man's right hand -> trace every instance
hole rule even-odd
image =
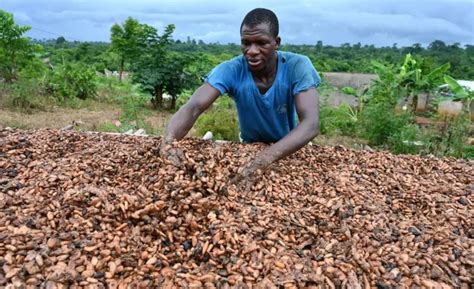
[[[173,147],[173,141],[163,139],[162,143],[161,143],[159,152],[162,159],[172,164],[177,167],[183,167],[185,158],[184,157],[184,153],[179,148],[175,147]]]
[[[174,114],[167,127],[166,132],[159,149],[159,153],[163,160],[171,163],[178,167],[184,167],[185,161],[184,154],[180,149],[176,147],[173,141],[178,141],[185,137],[194,124],[197,119],[217,98],[220,94],[219,90],[206,83],[199,87],[191,97],[191,99]]]

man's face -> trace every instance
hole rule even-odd
[[[269,65],[274,65],[269,60],[274,60],[275,50],[279,47],[280,41],[280,37],[275,37],[271,34],[269,24],[267,23],[257,24],[255,27],[250,27],[246,25],[243,26],[241,32],[241,48],[249,66],[252,71],[261,71]]]

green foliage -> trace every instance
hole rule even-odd
[[[234,141],[239,141],[239,131],[240,133],[236,111],[232,101],[229,97],[221,96],[209,111],[200,116],[195,126],[198,135],[203,136],[207,131],[211,131],[214,135],[214,139]]]
[[[193,90],[189,89],[185,89],[179,94],[177,98],[175,110],[178,110],[185,104],[189,101],[193,93]]]
[[[400,131],[407,125],[413,122],[411,114],[405,113],[395,113],[393,106],[388,106],[383,103],[374,103],[366,106],[364,110],[361,114],[360,124],[361,130],[361,135],[364,139],[368,140],[370,145],[381,146],[386,146],[393,135],[400,134]]]
[[[29,62],[34,56],[33,54],[38,47],[31,44],[29,39],[22,35],[31,29],[27,26],[19,26],[14,22],[13,15],[6,12],[7,11],[0,10],[0,78],[4,78],[7,82],[11,82],[17,79],[18,70]]]
[[[375,104],[383,104],[390,107],[394,107],[400,99],[408,95],[407,91],[402,87],[400,85],[400,76],[397,72],[397,67],[393,64],[383,64],[376,61],[372,61],[372,64],[379,77],[379,78],[374,81],[368,93],[370,94],[369,101]]]
[[[98,77],[97,86],[97,95],[96,99],[102,102],[112,103],[116,103],[120,104],[124,98],[128,95],[132,93],[136,93],[140,90],[138,85],[133,85],[130,80],[122,81],[114,77]]]
[[[51,74],[50,79],[50,85],[54,95],[59,101],[70,98],[77,98],[82,99],[93,98],[97,92],[97,82],[96,84],[97,77],[94,70],[82,64],[66,64],[64,65],[57,66]]]
[[[324,135],[332,136],[339,135],[352,136],[356,133],[358,117],[354,109],[347,105],[345,104],[338,107],[331,107],[326,105],[322,105],[320,109],[320,133]]]
[[[340,90],[344,93],[350,95],[354,95],[352,96],[358,97],[358,93],[354,88],[350,87],[344,87]]]
[[[469,116],[469,119],[472,119],[471,110],[470,111],[471,104],[474,99],[474,91],[468,91],[461,86],[455,79],[448,75],[445,75],[444,78],[445,81],[453,92],[454,94],[453,100],[461,100],[465,101],[465,107],[468,112]]]
[[[152,27],[145,24],[141,24],[130,16],[122,25],[114,24],[111,29],[111,50],[119,56],[120,76],[125,69],[125,64],[134,60],[139,56],[142,47],[146,45],[149,40],[154,38],[156,30]]]
[[[192,55],[187,54],[170,52],[165,49],[171,44],[171,36],[174,30],[174,25],[168,25],[163,35],[159,36],[155,29],[148,41],[141,56],[132,68],[134,81],[141,84],[144,90],[153,95],[152,102],[155,107],[162,107],[163,103],[163,93],[169,94],[172,98],[170,108],[174,109],[178,95],[184,90],[194,86],[198,83],[198,76],[187,69],[193,61]]]
[[[109,99],[114,102],[120,104],[121,110],[119,118],[120,125],[109,122],[101,124],[97,129],[100,131],[125,133],[130,130],[145,129],[147,134],[153,134],[157,131],[146,121],[146,117],[150,111],[146,108],[146,104],[150,101],[150,95],[141,93],[138,85],[132,85],[126,82],[120,82],[116,79],[113,81],[107,83],[105,79],[101,81],[101,89],[105,89],[107,85],[112,84],[111,90],[107,92]],[[116,85],[118,89],[113,89]]]
[[[18,75],[19,79],[36,79],[40,81],[43,85],[46,80],[46,76],[48,72],[48,70],[45,64],[38,58],[33,58],[20,69]]]
[[[145,121],[145,118],[143,114],[143,109],[148,101],[149,102],[150,98],[148,95],[139,93],[132,93],[122,99],[122,113],[120,117],[120,120],[122,124],[122,130],[126,131],[130,129],[135,129],[144,128],[148,126]]]
[[[419,126],[415,124],[410,124],[405,125],[401,127],[395,132],[389,136],[388,141],[389,146],[391,151],[396,154],[415,154],[420,153],[424,144],[420,137],[422,132]]]
[[[44,90],[44,84],[36,79],[20,79],[11,86],[12,90],[8,100],[11,107],[18,110],[31,113],[32,111],[37,109],[42,110],[46,108],[48,103],[52,103],[48,96]]]
[[[445,75],[444,78],[445,82],[446,82],[455,95],[454,99],[457,100],[466,98],[468,95],[468,94],[465,90],[455,79],[448,75]]]
[[[97,127],[97,131],[104,132],[111,132],[122,133],[121,129],[114,124],[110,122],[104,122],[106,123],[99,124]]]
[[[425,145],[422,151],[423,154],[432,154],[436,156],[450,156],[458,158],[474,158],[474,149],[466,143],[470,127],[470,121],[465,115],[461,115],[453,120],[448,122],[440,129],[427,131],[422,136],[422,140],[425,144]]]

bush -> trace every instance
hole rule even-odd
[[[425,144],[422,137],[422,132],[418,125],[414,124],[407,124],[391,135],[388,139],[388,143],[390,147],[391,152],[398,154],[418,154],[423,148]]]
[[[87,99],[96,96],[97,90],[97,78],[96,73],[93,69],[89,68],[82,64],[74,63],[76,64],[69,64],[57,66],[50,76],[50,85],[54,95],[58,100],[63,101],[64,99],[71,98]]]
[[[324,135],[332,136],[339,135],[351,136],[355,135],[358,120],[357,116],[356,111],[349,106],[344,104],[338,107],[333,107],[322,105],[320,109],[320,133]]]
[[[413,123],[412,116],[408,113],[396,113],[391,105],[389,106],[382,103],[374,103],[376,104],[371,104],[365,107],[361,114],[360,125],[360,130],[361,136],[368,141],[370,145],[374,145],[378,146],[387,145],[392,136],[400,134],[402,129],[411,123]]]
[[[123,80],[120,82],[117,78],[113,77],[98,77],[97,88],[97,94],[96,99],[102,102],[116,103],[120,103],[125,97],[131,94],[140,92],[139,85],[133,85],[130,80]]]
[[[148,133],[152,133],[152,128],[145,120],[145,116],[144,109],[145,105],[149,102],[151,97],[149,95],[141,93],[132,93],[125,97],[121,100],[122,104],[122,112],[120,116],[121,128],[122,133],[131,129],[137,129],[141,128],[145,129]]]
[[[35,109],[45,109],[49,100],[47,94],[45,93],[43,83],[35,79],[21,79],[12,85],[11,86],[11,93],[8,99],[10,106],[21,111],[31,112]]]
[[[450,156],[458,158],[474,158],[474,149],[467,144],[467,139],[469,135],[470,121],[464,114],[454,119],[447,122],[445,126],[440,129],[426,131],[423,135],[423,140],[426,144],[422,153],[431,154],[438,156]]]
[[[230,98],[221,96],[214,104],[211,110],[200,116],[195,126],[198,134],[202,136],[208,131],[212,132],[214,136],[214,139],[234,141],[239,141],[239,131],[240,133],[238,122],[235,106]]]

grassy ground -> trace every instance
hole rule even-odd
[[[87,107],[78,109],[58,107],[53,108],[48,111],[36,111],[32,113],[26,113],[14,111],[4,107],[0,107],[0,127],[12,127],[24,129],[32,129],[47,128],[60,129],[75,122],[79,122],[78,129],[89,131],[104,131],[104,124],[108,124],[112,123],[118,119],[121,109],[118,105],[100,103],[98,102],[90,102]],[[364,142],[352,138],[340,136],[330,138],[323,136],[318,136],[313,142],[319,145],[330,145],[328,146],[341,145],[356,149],[366,149]],[[160,111],[154,111],[148,110],[146,120],[152,126],[155,131],[163,132],[167,123],[171,117],[171,113]],[[195,130],[191,130],[190,136],[196,136]]]
[[[93,131],[102,130],[105,124],[114,122],[119,118],[121,110],[120,106],[111,104],[107,104],[96,102],[90,102],[87,106],[77,109],[61,107],[54,107],[46,111],[36,111],[29,113],[15,111],[0,105],[0,127],[12,127],[24,129],[52,128],[59,129],[78,121],[79,124],[78,128],[82,130],[89,130]],[[163,131],[166,124],[171,115],[166,112],[149,111],[145,119],[152,126],[155,131]]]
[[[79,124],[76,129],[92,131],[107,131],[120,117],[123,111],[123,107],[117,99],[117,95],[126,95],[131,92],[124,90],[102,89],[99,94],[96,100],[79,100],[62,103],[60,106],[53,102],[47,102],[41,110],[38,109],[29,111],[21,110],[14,108],[9,101],[10,93],[9,89],[0,89],[0,127],[12,127],[24,129],[52,128],[59,129],[71,124],[74,122]],[[154,133],[159,133],[164,131],[165,126],[172,114],[166,111],[158,111],[154,110],[149,107],[139,109],[146,122],[152,129]]]

